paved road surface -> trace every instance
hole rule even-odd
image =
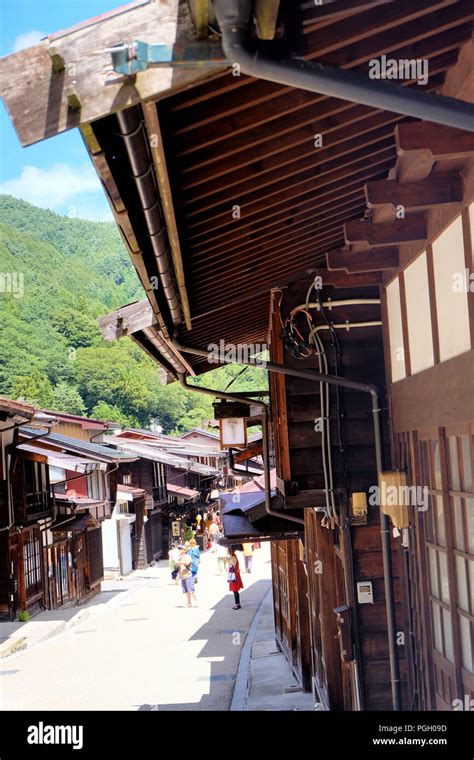
[[[130,580],[131,591],[116,599],[118,603],[88,618],[85,622],[31,649],[2,661],[0,665],[0,707],[4,710],[85,710],[147,710],[229,710],[242,646],[256,611],[270,585],[271,569],[268,544],[255,553],[253,574],[243,576],[245,588],[240,611],[233,611],[233,596],[228,592],[226,578],[218,575],[216,555],[205,553],[202,559],[198,586],[199,608],[183,608],[184,598],[179,587],[170,582],[167,562],[146,570],[141,579]]]

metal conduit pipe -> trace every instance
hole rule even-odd
[[[264,465],[265,499],[265,510],[268,515],[296,523],[304,525],[303,519],[292,516],[276,511],[271,508],[271,488],[269,456],[268,407],[266,403],[243,396],[235,396],[231,394],[199,386],[188,384],[185,374],[180,374],[179,379],[182,386],[187,390],[226,400],[242,402],[250,406],[254,405],[260,407],[262,419],[262,449]]]
[[[395,607],[389,519],[380,509],[380,524],[386,606],[392,699],[393,711],[401,711],[400,669],[398,657]],[[380,413],[378,389],[375,385],[358,382],[334,375],[330,375],[314,371],[289,368],[282,364],[267,362],[265,367],[268,371],[309,380],[313,382],[322,382],[331,385],[370,394],[371,398],[375,448],[376,468],[379,477],[383,471],[382,442],[380,424]],[[208,359],[209,352],[205,350],[180,344],[175,336],[171,341],[179,351],[203,357]],[[256,366],[256,362],[240,360],[238,364],[252,366]],[[199,390],[195,387],[188,386],[184,378],[180,380],[185,387]],[[235,363],[222,356],[221,361],[228,364]],[[265,449],[264,444],[264,463],[268,452],[268,441]],[[206,389],[209,394],[219,396],[217,392]],[[267,491],[267,472],[264,484]],[[269,483],[269,471],[266,463]],[[228,398],[223,393],[221,397]],[[244,400],[240,396],[237,400]],[[265,418],[267,409],[265,404]],[[255,403],[264,403],[251,401]]]
[[[382,80],[372,79],[355,72],[333,68],[322,64],[289,57],[277,60],[253,49],[249,42],[249,33],[252,4],[250,0],[214,0],[214,9],[222,36],[222,48],[229,62],[240,66],[241,73],[254,77],[340,99],[469,131],[474,131],[474,106],[464,101],[411,89]]]
[[[120,131],[119,135],[123,140],[127,153],[146,223],[146,233],[155,258],[160,280],[173,324],[178,325],[182,321],[178,295],[175,282],[166,230],[162,212],[158,190],[156,184],[152,160],[149,154],[144,126],[140,112],[137,108],[132,108],[117,113],[117,119]]]
[[[377,326],[381,326],[383,322],[379,321],[353,322],[348,321],[344,323],[333,323],[330,325],[323,324],[312,328],[309,334],[309,340],[321,330],[342,329],[349,331],[355,328],[363,328]]]
[[[372,299],[368,298],[364,299],[359,299],[329,300],[321,303],[315,302],[299,304],[291,310],[289,316],[293,316],[296,312],[311,309],[321,310],[321,306],[331,309],[341,306],[364,305],[381,305],[381,300],[377,298]]]

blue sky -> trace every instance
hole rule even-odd
[[[72,130],[29,147],[22,148],[7,114],[4,104],[0,101],[0,193],[7,193],[62,214],[101,221],[113,218],[96,174],[89,159],[78,130]],[[0,56],[8,55],[16,50],[36,44],[44,36],[63,29],[124,4],[124,0],[0,0]]]

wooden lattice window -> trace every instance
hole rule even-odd
[[[42,592],[41,545],[41,538],[39,529],[35,528],[24,529],[23,534],[23,553],[24,575],[27,600],[28,599],[37,595]]]

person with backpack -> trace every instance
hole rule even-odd
[[[188,555],[190,556],[191,560],[191,565],[190,567],[194,583],[198,583],[198,572],[200,560],[200,550],[195,539],[193,537],[189,543]]]
[[[178,563],[179,572],[179,576],[183,593],[186,597],[187,605],[188,608],[192,607],[191,598],[193,598],[196,606],[197,606],[197,597],[196,599],[194,580],[191,570],[191,558],[188,554],[184,546],[182,553]]]
[[[243,587],[243,583],[241,578],[238,559],[234,547],[230,547],[228,551],[228,577],[229,589],[234,595],[234,601],[235,603],[233,609],[236,610],[241,609],[240,598],[240,591]]]

